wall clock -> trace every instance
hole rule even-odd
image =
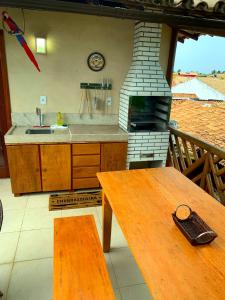
[[[88,56],[87,63],[90,69],[94,71],[100,71],[104,68],[105,64],[105,60],[104,56],[100,53],[98,52],[94,52],[92,53]]]

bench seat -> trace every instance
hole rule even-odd
[[[73,300],[77,299],[81,300],[108,300],[115,299],[113,290],[107,269],[103,252],[98,236],[97,230],[93,216],[87,214],[87,216],[56,218],[54,221],[54,286],[53,288],[54,300]]]

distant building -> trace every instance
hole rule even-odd
[[[186,80],[183,82],[178,83],[178,84],[173,86],[172,89],[173,99],[184,99],[191,100],[189,99],[196,100],[210,100],[225,101],[225,94],[222,93],[208,85],[208,84],[197,78],[192,78],[194,79]]]
[[[180,75],[178,76],[189,77],[193,78],[198,76],[198,73],[191,72],[189,73],[183,73],[179,72],[178,74]]]

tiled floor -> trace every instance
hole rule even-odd
[[[7,179],[0,179],[0,199],[2,200],[4,212],[4,219],[1,233],[0,234],[0,288],[4,293],[2,300],[52,300],[52,272],[53,250],[53,219],[56,217],[89,214],[94,215],[98,231],[101,239],[102,224],[101,217],[101,207],[51,212],[48,211],[48,202],[49,194],[28,195],[16,198],[11,194],[10,181]],[[112,249],[110,253],[105,255],[107,265],[115,292],[117,300],[147,300],[152,299],[149,292],[139,271],[118,224],[114,217],[112,232]]]

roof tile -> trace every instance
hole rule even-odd
[[[178,129],[194,135],[208,142],[224,149],[225,149],[225,102],[211,101],[203,101],[181,100],[174,100],[172,103],[171,115],[170,119],[178,121]]]

